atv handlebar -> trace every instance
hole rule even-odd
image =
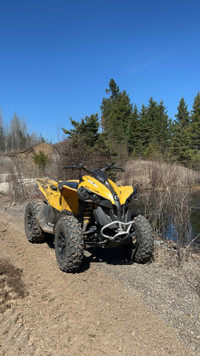
[[[73,169],[71,170],[80,169],[86,169],[86,167],[81,163],[79,164],[73,164],[68,166],[64,166],[63,169]]]
[[[64,166],[63,169],[73,169],[71,170],[81,169],[85,170],[87,173],[91,173],[91,171],[86,168],[82,163],[78,163],[80,164],[73,164],[68,166]]]
[[[108,164],[108,165],[100,170],[105,171],[113,170],[118,171],[124,172],[126,171],[122,168],[115,166],[112,164]]]
[[[81,163],[77,164],[73,164],[68,166],[64,166],[63,169],[70,169],[74,170],[79,169],[83,169],[88,173],[93,173],[93,170],[89,170]],[[122,168],[115,166],[112,163],[105,166],[105,167],[101,169],[102,172],[114,170],[117,171],[125,172],[126,171]]]

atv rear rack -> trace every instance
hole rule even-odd
[[[116,241],[119,237],[121,241],[122,240],[129,237],[131,238],[135,235],[135,231],[134,230],[131,234],[130,232],[134,221],[125,222],[117,221],[117,220],[110,223],[109,223],[101,228],[101,235],[105,238],[111,241]],[[105,232],[106,229],[114,229],[118,231],[114,236],[107,235]]]

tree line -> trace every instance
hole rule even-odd
[[[81,119],[79,123],[71,118],[72,129],[68,130],[63,128],[64,133],[67,134],[67,148],[70,155],[80,160],[84,159],[86,160],[94,154],[101,159],[109,161],[127,158],[142,158],[149,159],[162,158],[169,161],[174,161],[189,166],[199,168],[200,164],[200,93],[198,92],[193,103],[192,109],[190,112],[184,98],[181,98],[177,108],[177,112],[174,120],[168,117],[167,109],[164,105],[163,101],[157,102],[151,96],[147,105],[143,105],[139,110],[136,104],[132,104],[128,95],[125,90],[121,91],[116,83],[114,79],[110,79],[109,85],[100,107],[101,115],[95,113]],[[0,152],[6,152],[27,149],[39,143],[44,142],[44,138],[35,134],[28,133],[26,123],[15,114],[6,128],[0,113]]]
[[[156,158],[161,157],[166,160],[178,162],[187,166],[199,167],[200,163],[200,95],[199,91],[194,99],[192,110],[189,112],[185,99],[181,97],[174,120],[168,117],[167,109],[164,105],[163,101],[157,102],[151,97],[148,102],[148,105],[142,105],[141,109],[131,103],[129,96],[125,91],[120,90],[114,79],[110,79],[109,87],[106,91],[106,97],[102,98],[102,103],[100,107],[101,113],[101,117],[97,114],[93,114],[82,118],[80,122],[70,119],[74,129],[69,130],[63,129],[67,136],[72,146],[77,149],[84,146],[84,149],[89,151],[94,150],[102,153],[109,161],[112,157],[121,158],[125,157],[138,158]]]
[[[18,117],[16,113],[15,113],[13,117],[10,121],[8,126],[6,128],[6,126],[3,121],[1,113],[0,114],[0,152],[4,152],[17,151],[28,149],[39,143],[40,143],[44,142],[44,138],[40,135],[39,137],[36,133],[28,133],[26,122]]]

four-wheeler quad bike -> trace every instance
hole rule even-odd
[[[122,245],[130,260],[142,263],[148,262],[152,259],[154,247],[153,236],[150,225],[143,215],[138,215],[131,218],[130,204],[137,191],[131,186],[125,186],[119,187],[111,180],[107,178],[105,172],[109,170],[118,170],[123,171],[123,169],[110,165],[100,170],[96,169],[89,170],[81,164],[74,164],[63,168],[70,169],[81,169],[85,171],[85,174],[80,176],[79,180],[56,181],[48,178],[36,179],[39,190],[44,194],[45,200],[34,200],[28,203],[25,212],[25,229],[27,237],[30,242],[43,242],[48,238],[48,234],[55,234],[54,242],[57,261],[60,269],[66,272],[74,272],[78,271],[82,263],[84,252],[84,248],[97,247],[102,247],[107,248]]]

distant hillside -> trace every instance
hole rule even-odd
[[[45,153],[50,159],[53,153],[53,146],[50,144],[44,143],[40,143],[42,144],[37,145],[30,149],[24,150],[19,152],[3,153],[0,154],[0,174],[4,174],[12,172],[19,171],[25,175],[23,176],[29,176],[37,172],[38,168],[33,159],[34,154],[38,154],[41,151]]]

